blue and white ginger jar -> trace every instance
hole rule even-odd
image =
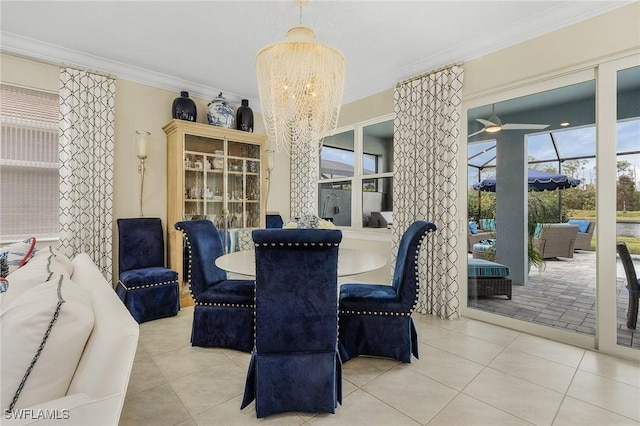
[[[233,128],[234,114],[232,107],[228,105],[226,99],[222,95],[222,91],[218,96],[207,105],[207,116],[209,124],[220,127]]]

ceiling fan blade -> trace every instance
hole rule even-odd
[[[498,124],[488,120],[482,119],[476,119],[477,121],[481,123],[485,126],[494,126],[498,125]]]
[[[513,123],[508,123],[502,125],[502,129],[506,130],[510,130],[519,129],[523,130],[528,129],[526,130],[544,129],[548,127],[549,127],[549,125],[543,124],[535,124]]]
[[[486,130],[482,129],[481,130],[468,135],[468,137],[471,137],[479,134],[484,132]]]

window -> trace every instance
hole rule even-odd
[[[2,84],[0,86],[1,100],[0,119],[1,123],[0,162],[1,171],[0,188],[0,240],[7,241],[33,236],[38,239],[57,238],[59,230],[59,167],[58,148],[59,110],[57,94]]]
[[[388,116],[380,119],[358,124],[349,129],[339,130],[332,135],[325,137],[320,156],[320,166],[318,212],[319,216],[333,221],[337,226],[349,226],[366,228],[387,227],[389,215],[381,215],[380,212],[391,212],[393,208],[393,118]]]

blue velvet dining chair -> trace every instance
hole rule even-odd
[[[283,228],[284,223],[282,218],[281,215],[277,214],[267,214],[266,217],[266,227],[267,229],[276,228]]]
[[[242,409],[255,400],[256,417],[264,417],[278,413],[291,411],[321,413],[334,413],[338,403],[341,403],[342,386],[341,363],[337,349],[337,274],[338,250],[342,237],[341,230],[300,229],[253,230],[252,236],[255,244],[256,264],[255,344],[248,371]]]
[[[194,313],[191,340],[193,346],[230,348],[251,353],[253,341],[254,280],[227,279],[227,273],[215,265],[215,260],[224,254],[222,240],[220,234],[212,222],[208,220],[179,221],[173,226],[184,233],[185,241],[185,249],[187,253],[186,277],[194,303]]]
[[[179,296],[178,273],[165,267],[165,254],[162,224],[160,218],[122,218],[117,220],[119,251],[119,279],[115,291],[138,323],[176,315],[179,310]]]
[[[340,291],[339,302],[339,329],[340,351],[343,362],[359,355],[366,355],[393,358],[405,363],[410,363],[412,354],[418,359],[418,346],[416,329],[411,316],[417,300],[418,280],[417,271],[418,267],[417,260],[422,240],[428,233],[437,230],[433,222],[417,221],[410,225],[401,238],[391,285],[377,284],[343,284]]]

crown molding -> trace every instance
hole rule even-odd
[[[188,91],[191,97],[196,97],[204,99],[213,99],[222,91],[230,105],[236,106],[240,105],[242,99],[247,99],[247,97],[217,88],[177,78],[172,76],[92,55],[3,31],[1,33],[0,51],[58,66],[63,66],[82,69],[170,91],[175,92]],[[260,111],[253,106],[260,105],[259,100],[248,98],[254,111]]]

